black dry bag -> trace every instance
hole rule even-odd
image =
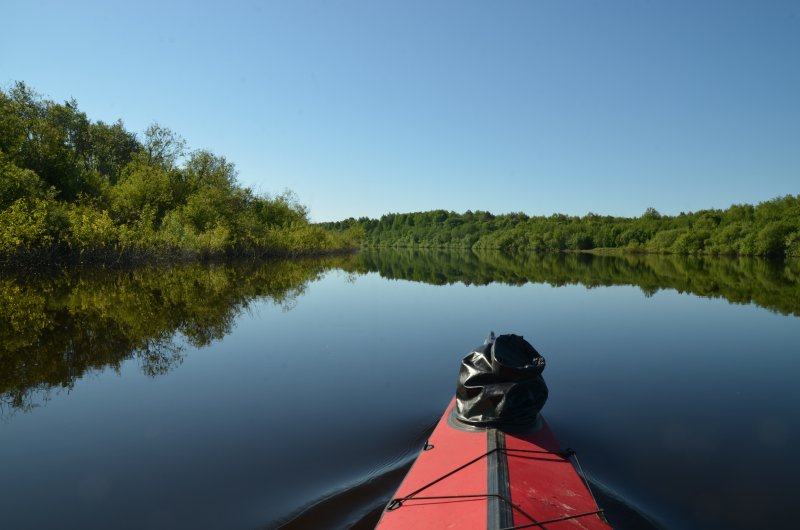
[[[521,336],[510,334],[494,337],[493,332],[485,343],[466,356],[462,361],[459,373],[456,400],[453,416],[457,423],[473,428],[524,429],[536,424],[538,414],[548,398],[548,389],[541,374],[545,366],[545,359]]]

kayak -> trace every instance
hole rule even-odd
[[[606,530],[611,528],[597,504],[587,483],[579,473],[574,452],[562,449],[546,422],[542,418],[531,432],[513,433],[491,428],[481,431],[462,430],[449,421],[455,404],[453,400],[394,496],[385,509],[375,530],[437,529],[486,530],[519,529],[528,528]]]
[[[394,496],[383,511],[376,530],[441,529],[474,530],[506,530],[527,528],[605,530],[611,528],[593,495],[574,452],[562,448],[540,412],[548,397],[548,390],[542,375],[546,360],[521,336],[491,334],[484,344],[476,348],[462,360],[455,397],[446,409],[420,454]]]

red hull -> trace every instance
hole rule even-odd
[[[432,434],[429,443],[434,448],[422,452],[404,480],[376,528],[380,530],[438,529],[481,530],[496,530],[512,528],[528,528],[606,530],[612,528],[604,520],[589,490],[560,446],[545,422],[535,432],[522,434],[503,433],[494,429],[476,432],[469,432],[452,427],[446,420],[453,406],[452,401]]]

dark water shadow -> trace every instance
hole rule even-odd
[[[301,530],[312,528],[317,529],[337,529],[350,528],[362,530],[373,529],[380,518],[384,507],[412,465],[412,460],[379,476],[372,477],[351,488],[339,491],[309,504],[286,522],[268,525],[264,529]]]
[[[398,457],[382,464],[354,485],[334,491],[330,494],[312,501],[288,515],[263,527],[263,530],[271,530],[340,529],[372,530],[377,524],[385,507],[392,497],[422,449],[435,426],[434,421],[415,437],[412,444]]]
[[[623,498],[612,491],[595,482],[589,482],[598,504],[604,511],[605,516],[614,529],[619,530],[665,530],[664,526],[657,523],[655,519],[631,504]]]

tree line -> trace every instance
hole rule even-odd
[[[276,196],[262,195],[238,184],[235,166],[223,157],[206,150],[189,150],[179,134],[153,123],[141,137],[127,130],[122,122],[108,123],[90,120],[74,100],[58,103],[44,98],[20,81],[7,90],[0,89],[0,258],[76,256],[99,259],[133,259],[137,256],[259,253],[280,255],[322,252],[350,247],[354,244],[348,233],[333,233],[309,222],[307,210],[290,191]]]
[[[638,218],[607,216],[590,213],[582,217],[559,214],[548,216],[529,216],[524,213],[494,214],[484,211],[459,213],[442,210],[411,213],[390,213],[374,219],[364,217],[325,224],[329,229],[347,231],[362,230],[364,247],[425,248],[491,250],[536,252],[611,249],[628,252],[636,252],[692,255],[696,254],[786,257],[800,257],[800,196],[787,195],[755,205],[734,205],[724,210],[710,209],[673,216],[663,215],[650,207]]]

